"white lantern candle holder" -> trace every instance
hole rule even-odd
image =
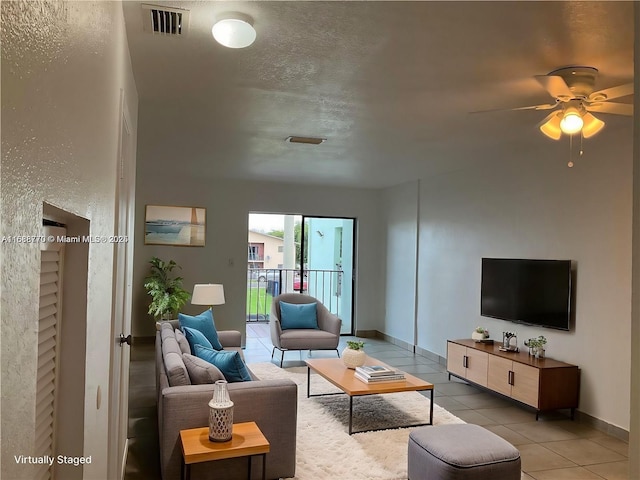
[[[227,381],[223,380],[215,381],[214,388],[214,392],[213,397],[209,403],[210,410],[209,415],[209,439],[213,442],[225,442],[231,440],[232,436],[233,422],[233,415],[234,403],[230,400],[227,387]]]

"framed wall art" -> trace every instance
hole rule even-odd
[[[145,216],[145,245],[196,246],[205,246],[206,209],[197,207],[146,205]]]

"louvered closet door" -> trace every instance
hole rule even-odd
[[[42,250],[41,255],[38,350],[38,373],[37,378],[35,455],[54,457],[55,410],[56,404],[56,382],[58,371],[58,361],[57,348],[59,343],[58,326],[60,302],[60,278],[61,252],[57,250]],[[36,478],[42,480],[54,478],[52,468],[47,465],[39,465],[40,469]]]

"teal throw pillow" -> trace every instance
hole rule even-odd
[[[209,309],[196,316],[192,316],[180,313],[178,314],[178,318],[181,329],[186,327],[198,330],[205,336],[213,348],[217,350],[222,350],[223,348],[219,340],[214,321],[211,309]]]
[[[318,329],[317,316],[317,303],[293,304],[280,301],[280,310],[281,316],[280,320],[282,329]]]
[[[218,368],[222,373],[228,382],[234,382],[251,381],[252,379],[238,351],[232,350],[224,351],[226,350],[217,351],[211,348],[205,347],[201,345],[195,345],[195,353],[197,357],[210,363]]]
[[[204,346],[208,348],[213,348],[210,342],[203,333],[196,329],[187,327],[183,327],[182,329],[191,349],[191,353],[195,351],[195,345],[199,345]]]

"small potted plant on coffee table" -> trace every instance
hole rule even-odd
[[[366,355],[363,349],[364,347],[364,341],[347,341],[347,347],[343,350],[342,354],[342,358],[344,363],[347,368],[354,369],[357,367],[364,365],[366,359]]]

